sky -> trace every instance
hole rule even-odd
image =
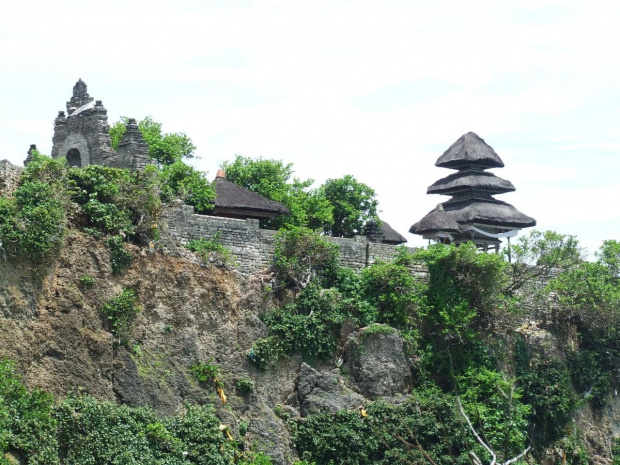
[[[426,195],[426,187],[453,171],[434,167],[435,160],[464,133],[474,131],[494,148],[506,165],[492,172],[513,182],[517,191],[497,196],[538,221],[537,229],[576,235],[591,254],[607,239],[620,239],[620,2],[589,0],[436,1],[402,0],[369,1],[131,0],[22,0],[0,3],[0,158],[21,165],[32,142],[44,153],[50,153],[54,118],[64,107],[78,78],[85,80],[91,96],[104,102],[111,124],[123,116],[141,119],[150,114],[168,132],[186,132],[197,146],[195,166],[214,176],[221,163],[240,155],[293,162],[296,177],[314,179],[317,187],[327,179],[350,175],[376,189],[382,218],[408,238],[412,247],[426,242],[406,231],[447,196]]]

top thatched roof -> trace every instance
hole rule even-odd
[[[290,214],[289,209],[282,205],[276,202],[235,184],[222,177],[218,175],[215,181],[215,185],[216,197],[214,203],[214,210],[217,214],[217,209],[244,212],[252,212],[270,215],[283,214]]]
[[[513,184],[509,181],[496,176],[492,173],[476,170],[464,170],[450,175],[437,181],[427,189],[427,194],[452,194],[469,188],[476,189],[480,189],[486,191],[490,194],[497,194],[515,191]]]
[[[522,228],[536,226],[536,220],[520,212],[513,206],[505,202],[500,201],[490,197],[477,197],[458,198],[454,198],[442,204],[446,213],[453,219],[462,225],[469,224],[482,224],[492,226],[507,228]]]
[[[411,226],[409,230],[410,233],[422,235],[439,232],[452,233],[457,233],[461,231],[461,226],[454,218],[443,209],[442,204],[438,204],[436,208],[430,212],[418,222]]]
[[[492,147],[488,145],[485,141],[473,132],[469,132],[460,137],[435,163],[436,166],[456,169],[460,169],[472,165],[481,166],[485,169],[490,168],[504,167],[504,164]]]
[[[406,243],[407,239],[395,230],[385,221],[381,220],[382,226],[381,224],[383,238],[382,242],[390,244],[399,244]]]

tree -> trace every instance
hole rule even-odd
[[[170,165],[183,159],[195,158],[194,152],[196,148],[189,137],[184,133],[162,133],[162,124],[154,121],[149,115],[142,120],[138,122],[138,126],[143,136],[149,147],[149,153],[151,157],[157,160],[160,165]],[[112,148],[116,149],[126,131],[127,117],[121,117],[121,120],[112,126],[109,132],[111,140]]]
[[[539,231],[533,230],[526,236],[522,236],[510,249],[509,253],[511,258],[511,283],[505,291],[510,294],[529,282],[541,276],[549,276],[549,272],[554,269],[561,271],[569,270],[583,261],[582,250],[575,236],[559,234],[553,231]]]
[[[280,203],[288,208],[291,212],[289,216],[282,215],[273,219],[261,220],[261,226],[270,229],[279,229],[283,227],[303,227],[315,230],[328,228],[332,221],[332,207],[319,190],[310,189],[313,183],[312,179],[302,180],[293,177],[293,164],[285,164],[281,161],[261,158],[254,159],[238,155],[233,162],[225,162],[223,166],[228,180],[253,192]]]
[[[378,221],[377,212],[378,203],[375,191],[367,185],[357,181],[352,175],[347,175],[341,178],[328,180],[321,186],[320,191],[327,201],[333,206],[333,224],[325,226],[324,231],[332,236],[341,237],[350,237],[363,234],[364,225],[371,219]]]

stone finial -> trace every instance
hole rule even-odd
[[[73,93],[72,97],[68,103],[67,101],[67,109],[69,114],[76,110],[70,110],[73,108],[77,109],[86,104],[94,100],[93,98],[88,95],[86,83],[80,79],[76,83],[73,88]]]
[[[65,116],[65,111],[62,111],[62,110],[58,112],[58,116],[56,117],[60,118],[64,118]]]
[[[226,173],[224,169],[220,169],[217,171],[216,178],[222,178],[226,179]]]
[[[89,96],[87,92],[87,87],[86,83],[81,80],[81,78],[79,78],[79,79],[76,83],[73,88],[73,97],[75,97],[84,98],[84,97],[88,98]]]
[[[26,166],[32,161],[33,157],[33,152],[37,150],[36,144],[31,144],[29,149],[27,152],[27,156],[23,163],[24,163],[24,166]]]

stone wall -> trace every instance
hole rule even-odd
[[[11,194],[17,187],[23,168],[12,164],[7,160],[2,160],[0,163],[0,195],[7,194]]]
[[[163,224],[161,238],[161,246],[166,252],[176,255],[184,255],[184,246],[191,240],[201,238],[212,239],[219,231],[219,241],[230,250],[241,272],[251,273],[267,269],[272,263],[275,247],[275,237],[276,231],[260,229],[258,220],[252,219],[243,220],[195,214],[193,206],[183,205],[168,210],[163,216]],[[390,261],[396,253],[396,245],[371,242],[366,236],[357,236],[353,238],[342,238],[326,237],[327,240],[340,246],[341,264],[359,271],[378,260]],[[411,269],[417,274],[425,275],[426,271],[422,266]]]

